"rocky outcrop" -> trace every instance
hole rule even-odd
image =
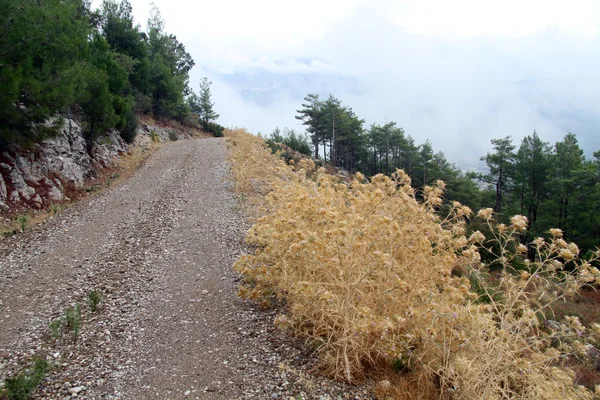
[[[100,169],[110,166],[120,154],[128,151],[129,147],[122,139],[117,131],[113,130],[98,138],[89,155],[80,125],[74,121],[67,119],[57,136],[35,145],[33,149],[27,150],[15,147],[0,152],[0,211],[7,211],[27,207],[39,209],[51,203],[66,200],[65,193],[65,186],[69,186],[75,189],[82,189],[89,180],[97,177]]]
[[[100,171],[112,165],[121,154],[129,151],[131,147],[146,147],[153,142],[164,142],[197,137],[199,132],[190,128],[162,126],[155,122],[140,123],[134,143],[130,146],[124,141],[117,130],[110,130],[96,140],[89,153],[81,126],[73,120],[65,119],[62,128],[57,136],[37,144],[31,149],[25,149],[14,147],[5,150],[0,148],[0,212],[14,211],[25,208],[41,209],[52,203],[70,200],[65,192],[69,188],[79,191],[100,175]]]
[[[0,211],[5,211],[9,208],[6,204],[7,200],[7,189],[2,175],[0,172]]]

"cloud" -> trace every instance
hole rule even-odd
[[[551,28],[523,38],[474,37],[461,39],[432,37],[409,33],[370,9],[360,9],[356,16],[332,26],[322,40],[307,42],[306,47],[296,52],[298,57],[305,57],[309,54],[333,67],[336,78],[344,77],[341,82],[324,73],[315,73],[308,82],[299,83],[293,73],[286,79],[269,75],[267,68],[264,75],[254,73],[239,91],[243,93],[254,84],[263,84],[269,81],[278,83],[277,89],[273,88],[271,93],[283,95],[271,98],[271,103],[288,102],[295,98],[298,107],[305,93],[316,92],[326,96],[330,91],[369,122],[395,121],[420,142],[430,139],[436,149],[443,151],[451,161],[465,167],[478,167],[478,158],[490,150],[490,139],[512,135],[517,146],[523,137],[537,130],[544,140],[554,143],[570,131],[575,132],[589,155],[600,146],[594,133],[600,126],[596,117],[600,108],[600,83],[595,75],[600,58],[590,52],[599,44],[597,38],[581,38]],[[291,114],[286,121],[292,126],[299,127]],[[306,90],[297,94],[298,86]]]
[[[178,0],[155,0],[167,22],[166,29],[184,43],[198,65],[192,71],[191,82],[195,90],[202,75],[214,81],[213,94],[223,125],[245,126],[254,131],[269,132],[277,125],[303,129],[294,116],[305,95],[314,92],[324,96],[332,93],[370,123],[395,121],[420,143],[428,139],[452,161],[463,167],[478,167],[480,157],[490,150],[490,139],[512,135],[516,144],[535,129],[544,140],[554,143],[570,131],[576,133],[587,155],[600,148],[600,82],[597,75],[600,65],[598,26],[600,22],[600,5],[591,0],[575,0],[571,2],[534,0],[526,2],[511,0],[500,3],[470,0],[442,1],[350,0],[311,0],[301,3],[265,0],[246,2],[227,0],[220,2],[185,2]],[[144,0],[130,0],[138,21],[145,19],[148,7]]]

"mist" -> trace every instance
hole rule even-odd
[[[478,159],[491,149],[490,140],[511,135],[517,147],[522,138],[536,130],[542,139],[553,144],[570,132],[575,133],[587,156],[600,149],[600,93],[600,81],[597,76],[600,65],[599,38],[596,34],[580,35],[551,24],[535,31],[516,36],[487,34],[453,35],[427,34],[400,26],[385,15],[384,9],[352,2],[340,13],[331,8],[330,17],[317,19],[314,29],[310,29],[310,21],[296,22],[286,31],[285,18],[293,18],[283,9],[271,26],[267,26],[269,19],[262,14],[254,32],[253,25],[236,14],[227,25],[188,25],[187,18],[156,1],[168,25],[166,29],[184,43],[197,64],[191,72],[191,87],[197,91],[199,80],[206,75],[213,82],[212,91],[216,109],[221,115],[219,123],[232,127],[244,127],[255,133],[269,134],[276,126],[304,131],[304,127],[294,118],[306,94],[316,93],[323,97],[333,94],[365,120],[365,125],[394,121],[419,143],[430,140],[436,151],[443,151],[449,160],[464,169],[479,169],[482,165]],[[132,1],[135,13],[139,16],[136,1]],[[299,18],[310,18],[305,11]]]

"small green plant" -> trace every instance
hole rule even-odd
[[[14,230],[9,230],[2,232],[2,235],[7,238],[13,237],[16,233],[16,231]]]
[[[75,307],[68,308],[65,312],[65,327],[70,330],[73,334],[75,340],[77,340],[81,324],[81,309],[80,304],[76,303]]]
[[[27,224],[29,220],[29,216],[27,214],[23,214],[18,216],[17,221],[19,224],[22,233],[23,232],[24,232],[27,226]]]
[[[50,206],[50,210],[53,216],[54,216],[59,213],[62,209],[62,207],[58,204],[53,204]]]
[[[1,396],[11,400],[24,400],[29,399],[31,395],[42,381],[49,369],[49,365],[47,361],[43,359],[36,359],[32,368],[20,372],[12,378],[7,378],[3,389],[0,393]]]
[[[160,138],[157,132],[155,131],[151,131],[149,135],[152,141],[155,142],[159,142],[160,140]]]
[[[98,308],[98,306],[101,300],[101,296],[99,292],[95,290],[88,294],[88,299],[87,297],[89,307],[92,312],[96,312]]]
[[[54,320],[49,324],[49,326],[53,338],[56,339],[61,335],[62,331],[63,321],[62,317]]]
[[[170,132],[169,130],[169,138],[171,141],[175,141],[179,140],[179,136],[178,136],[177,132],[171,130]]]

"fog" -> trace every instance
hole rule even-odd
[[[517,146],[523,137],[536,130],[543,139],[553,144],[569,132],[575,133],[588,156],[600,148],[600,81],[598,74],[600,64],[597,4],[587,1],[576,1],[567,6],[557,2],[507,2],[505,7],[486,8],[486,2],[461,1],[453,2],[409,2],[309,1],[303,4],[280,1],[199,3],[192,6],[177,0],[156,0],[169,32],[175,34],[194,58],[196,65],[191,73],[191,87],[197,90],[200,79],[206,75],[213,82],[212,91],[216,109],[221,115],[219,122],[226,126],[245,127],[253,132],[269,133],[277,126],[304,130],[294,117],[306,94],[334,95],[366,121],[366,125],[395,121],[420,143],[428,139],[452,161],[462,168],[480,168],[479,158],[491,149],[490,139],[512,135]],[[143,25],[150,8],[144,0],[131,0],[137,20]]]

